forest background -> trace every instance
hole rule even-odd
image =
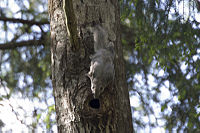
[[[200,36],[200,2],[197,0],[120,0],[121,14],[121,32],[124,56],[126,64],[127,75],[126,75],[129,88],[134,129],[139,132],[153,132],[160,131],[164,132],[165,130],[174,131],[200,132]],[[49,22],[47,10],[47,0],[1,0],[0,3],[0,131],[14,131],[17,129],[21,131],[56,131],[55,114],[54,102],[52,94],[50,63],[50,39]]]

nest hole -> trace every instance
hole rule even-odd
[[[89,106],[94,109],[99,109],[100,107],[100,103],[99,99],[93,99],[89,102]]]

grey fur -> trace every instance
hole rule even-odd
[[[113,43],[108,43],[108,38],[107,34],[104,29],[100,26],[96,26],[93,28],[94,40],[94,46],[95,54],[91,57],[91,61],[90,70],[88,74],[89,79],[90,77],[91,83],[91,87],[92,93],[93,93],[95,98],[97,98],[103,93],[105,88],[113,81],[115,73],[114,70],[114,62],[113,64],[114,56],[114,51],[113,47],[114,47]]]

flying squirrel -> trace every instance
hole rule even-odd
[[[105,88],[107,88],[109,84],[111,84],[113,80],[115,75],[114,66],[114,45],[113,43],[108,41],[108,34],[105,30],[104,28],[103,28],[99,25],[98,25],[91,28],[93,33],[94,39],[94,50],[95,54],[90,57],[91,59],[90,70],[87,74],[91,81],[91,89],[93,94],[95,98],[97,98],[104,92]]]

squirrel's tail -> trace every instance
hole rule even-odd
[[[94,50],[97,51],[99,51],[97,50],[104,48],[102,49],[106,48],[106,46],[108,43],[108,34],[105,30],[104,28],[99,25],[97,25],[92,28],[93,29],[94,41]]]

